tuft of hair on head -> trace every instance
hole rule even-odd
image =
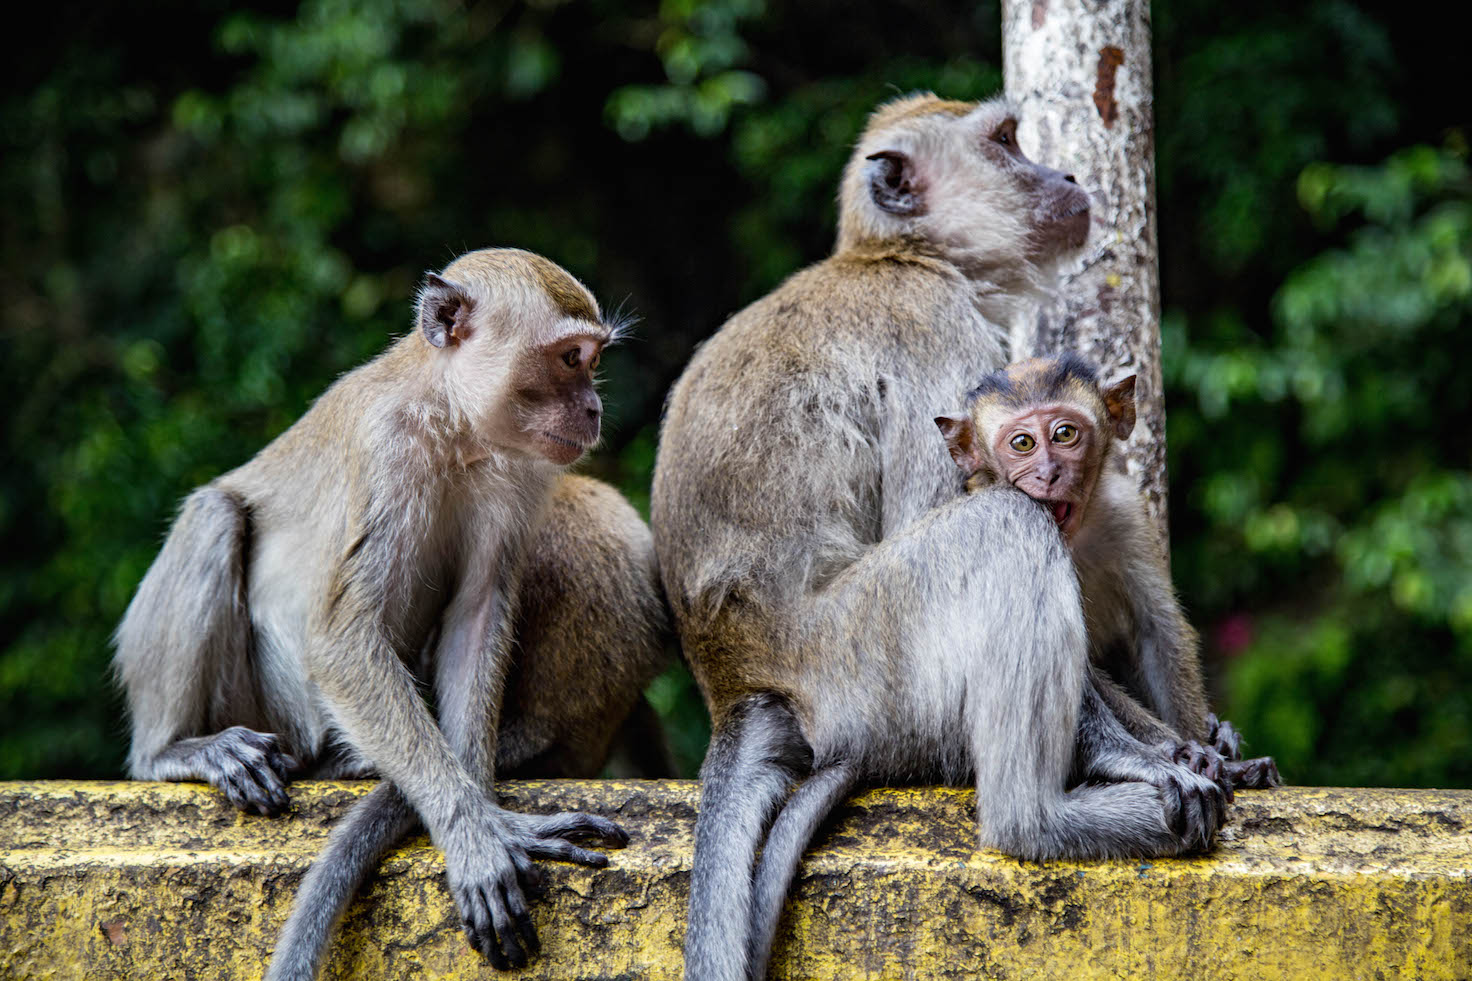
[[[627,297],[602,319],[602,323],[610,333],[604,347],[611,346],[631,336],[635,327],[641,322],[642,318],[629,308],[629,301]]]

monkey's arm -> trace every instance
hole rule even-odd
[[[469,584],[459,592],[447,610],[435,659],[435,688],[440,724],[452,749],[493,802],[494,771],[502,702],[511,661],[514,584],[504,575],[485,585]],[[525,966],[528,954],[537,952],[538,940],[519,889],[505,889],[503,896],[478,888],[474,875],[467,872],[453,888],[470,942],[499,968]],[[499,810],[506,846],[523,878],[538,878],[522,857],[570,861],[595,867],[607,866],[606,856],[577,846],[567,839],[592,836],[622,847],[628,835],[615,823],[595,815],[564,813],[548,817],[507,812]],[[520,562],[502,562],[502,569],[514,568]]]
[[[1166,805],[1168,822],[1182,839],[1200,848],[1209,848],[1225,816],[1225,805],[1233,800],[1231,779],[1223,772],[1220,758],[1199,771],[1176,760],[1174,751],[1179,739],[1164,740],[1151,744],[1132,733],[1117,713],[1116,703],[1123,701],[1136,707],[1132,718],[1138,725],[1151,716],[1100,670],[1091,665],[1086,681],[1079,715],[1073,778],[1077,780],[1142,781],[1156,787]],[[1174,735],[1156,719],[1154,728],[1143,724],[1144,729]]]
[[[1200,664],[1198,635],[1186,619],[1170,582],[1164,557],[1150,563],[1137,558],[1123,575],[1135,625],[1134,672],[1165,723],[1178,734],[1175,757],[1202,773],[1214,773],[1219,769],[1237,787],[1262,788],[1281,784],[1274,760],[1267,757],[1243,761],[1240,753],[1241,738],[1229,722],[1220,720],[1208,708]],[[1105,677],[1112,691],[1100,690],[1114,712],[1131,732],[1148,741],[1150,713]]]
[[[1166,743],[1174,745],[1184,742],[1181,734],[1166,724],[1141,704],[1103,669],[1096,665],[1090,665],[1091,680],[1101,702],[1134,738],[1146,744],[1155,745]]]
[[[1186,619],[1169,577],[1168,561],[1162,548],[1144,545],[1153,536],[1143,527],[1132,537],[1141,544],[1125,552],[1126,559],[1119,570],[1119,579],[1133,626],[1133,642],[1126,645],[1133,660],[1133,675],[1147,704],[1162,721],[1185,739],[1198,740],[1206,738],[1209,725],[1197,634]]]

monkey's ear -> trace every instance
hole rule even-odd
[[[883,150],[867,156],[869,162],[868,173],[871,196],[876,205],[882,210],[898,216],[915,216],[924,212],[924,202],[923,189],[916,175],[913,162],[908,155],[897,150]]]
[[[430,344],[438,349],[463,340],[471,334],[471,312],[473,303],[465,289],[459,285],[448,281],[433,272],[427,272],[420,288],[418,302],[418,327]]]
[[[1131,375],[1105,390],[1102,394],[1107,411],[1113,423],[1115,435],[1122,440],[1127,439],[1135,426],[1136,418],[1135,392],[1136,376]]]
[[[935,416],[934,421],[942,433],[952,458],[967,476],[977,473],[983,468],[984,462],[979,448],[976,444],[974,427],[969,416],[962,414]]]

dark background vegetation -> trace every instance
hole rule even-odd
[[[108,638],[184,492],[246,459],[290,423],[328,382],[406,329],[417,276],[469,247],[516,244],[563,262],[611,306],[624,300],[644,318],[635,340],[607,357],[608,439],[588,465],[645,507],[662,397],[696,345],[731,313],[831,247],[837,173],[868,109],[896,93],[924,87],[958,99],[985,96],[1000,88],[999,15],[995,5],[667,0],[661,4],[305,0],[302,4],[193,1],[150,4],[49,3],[11,14],[8,77],[0,113],[0,387],[7,393],[0,495],[0,777],[118,776],[127,734],[108,670]],[[1160,228],[1175,574],[1203,638],[1218,703],[1294,783],[1472,785],[1472,383],[1464,361],[1472,301],[1472,218],[1463,41],[1415,3],[1159,1],[1154,9]],[[692,772],[705,740],[703,709],[679,668],[650,690]]]

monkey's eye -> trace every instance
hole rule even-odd
[[[593,355],[589,362],[589,371],[596,371],[601,360],[601,351]]]
[[[1015,145],[1016,131],[1016,124],[1014,120],[1008,119],[993,132],[992,137],[993,141],[1002,146],[1010,148]]]
[[[1064,423],[1058,426],[1054,431],[1052,437],[1052,442],[1062,445],[1069,445],[1076,441],[1078,437],[1078,431],[1076,427],[1071,424]]]
[[[577,368],[581,357],[581,352],[579,348],[573,348],[564,353],[560,359],[570,368]]]
[[[1019,453],[1029,453],[1035,446],[1035,442],[1032,436],[1025,433],[1018,433],[1008,441],[1013,450]]]

